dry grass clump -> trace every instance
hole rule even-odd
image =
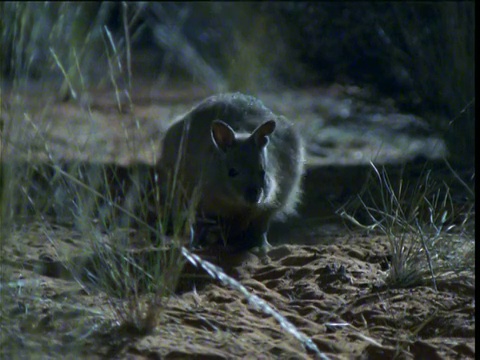
[[[387,237],[390,249],[389,268],[386,283],[393,286],[406,287],[429,283],[436,289],[437,279],[449,276],[453,273],[460,276],[463,271],[473,271],[475,266],[474,227],[474,191],[468,187],[466,191],[470,199],[461,207],[454,202],[451,188],[447,183],[436,180],[432,173],[424,168],[418,178],[414,179],[401,176],[390,176],[384,168],[380,170],[372,163],[374,177],[366,185],[363,192],[358,196],[358,207],[352,216],[342,209],[341,216],[369,231],[377,232]],[[361,213],[369,225],[361,224],[356,218]],[[464,182],[461,186],[468,186]]]

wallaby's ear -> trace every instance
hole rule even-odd
[[[226,151],[228,147],[230,147],[234,144],[235,140],[235,133],[233,129],[227,124],[220,120],[214,120],[211,125],[211,131],[212,139],[215,145],[224,151]]]
[[[261,148],[266,146],[267,145],[269,140],[268,137],[274,131],[276,126],[276,122],[273,120],[269,120],[257,127],[252,134],[251,137],[253,137],[257,146]]]

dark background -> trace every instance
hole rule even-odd
[[[121,63],[127,63],[129,46],[134,76],[199,83],[215,91],[236,90],[253,93],[261,89],[304,88],[334,83],[370,86],[375,93],[393,98],[402,110],[423,116],[433,129],[444,137],[450,152],[449,159],[458,168],[474,168],[475,117],[474,58],[474,39],[475,35],[474,2],[391,3],[387,2],[336,2],[179,3],[1,3],[1,65],[2,83],[19,81],[56,81],[62,77],[56,62],[60,61],[73,80],[80,63],[83,76],[82,81],[91,87],[100,85],[106,71],[106,56],[118,53]],[[56,52],[57,60],[53,60],[51,48]],[[126,26],[130,39],[125,42]],[[60,91],[66,92],[64,83]]]

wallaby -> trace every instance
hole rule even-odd
[[[162,179],[168,179],[164,192],[174,191],[175,202],[180,202],[185,210],[193,197],[197,196],[197,204],[196,213],[198,218],[216,219],[226,234],[226,245],[233,249],[243,250],[255,247],[268,247],[267,232],[271,218],[279,218],[295,212],[295,207],[299,200],[300,187],[304,164],[304,149],[300,136],[292,124],[285,117],[276,115],[255,98],[238,93],[228,93],[209,97],[196,106],[168,129],[164,138],[161,156],[158,165]],[[201,232],[198,227],[196,237],[202,237]]]

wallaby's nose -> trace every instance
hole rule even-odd
[[[259,200],[262,193],[262,189],[260,187],[256,186],[248,186],[245,192],[245,197],[246,201],[253,204],[258,203]]]

